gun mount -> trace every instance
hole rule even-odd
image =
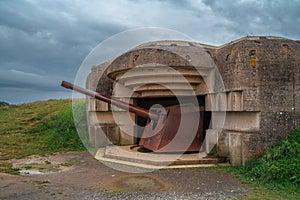
[[[68,82],[64,81],[60,85],[64,87],[108,103],[123,109],[134,113],[137,115],[148,119],[139,143],[143,147],[155,152],[186,152],[199,151],[204,138],[203,133],[203,127],[204,107],[199,107],[189,104],[169,106],[164,108],[156,108],[149,110],[109,97],[93,91],[76,86]],[[189,134],[189,128],[197,126],[197,133]],[[184,123],[180,120],[184,118]],[[199,113],[200,115],[200,121],[199,118]]]

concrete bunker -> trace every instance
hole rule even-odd
[[[93,68],[87,80],[87,88],[109,96],[113,95],[124,101],[147,108],[155,104],[174,105],[178,103],[177,96],[183,97],[187,102],[189,96],[195,95],[200,105],[205,107],[204,128],[205,139],[201,150],[211,154],[212,148],[218,156],[228,158],[232,165],[242,165],[248,160],[258,155],[275,142],[281,138],[299,122],[299,99],[300,93],[299,53],[300,46],[299,42],[277,37],[246,37],[218,47],[182,41],[161,41],[144,44],[127,52],[111,61]],[[132,125],[132,122],[126,123],[126,112],[115,107],[89,97],[87,97],[87,112],[90,141],[93,146],[102,147],[110,143],[120,145],[133,145],[138,143],[141,132],[139,127]],[[220,86],[214,70],[210,65],[197,65],[201,59],[203,48],[215,64],[222,78],[225,90],[218,90]],[[138,125],[144,126],[145,122],[134,114],[130,114],[132,120]],[[169,73],[168,68],[176,70],[179,74]],[[104,132],[109,140],[99,134],[100,130]],[[113,113],[117,113],[119,119],[114,119]],[[183,76],[185,81],[179,77]],[[176,95],[172,92],[176,90]],[[121,121],[121,124],[115,121]]]

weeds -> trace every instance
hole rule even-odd
[[[229,171],[241,180],[246,183],[251,185],[254,189],[255,195],[260,195],[259,191],[265,190],[273,194],[277,198],[269,198],[271,199],[284,198],[291,199],[300,198],[300,129],[300,125],[299,123],[295,130],[291,131],[289,135],[286,138],[267,150],[266,153],[256,160],[248,162],[246,166],[242,167],[229,167],[224,170]]]
[[[7,173],[13,175],[17,175],[21,174],[19,172],[19,168],[14,168],[12,163],[5,162],[1,162],[3,163],[0,163],[0,172],[3,173]]]
[[[36,186],[39,188],[37,189],[41,189],[45,187],[49,184],[50,184],[50,181],[48,180],[27,180],[22,182],[27,183],[31,183]]]
[[[72,160],[70,161],[65,163],[61,163],[60,166],[67,167],[73,166],[74,165],[80,163],[80,160]]]
[[[268,149],[266,153],[259,159],[248,163],[245,168],[245,175],[253,180],[256,180],[261,182],[270,183],[300,185],[300,123],[296,129],[291,132],[288,137],[273,147]]]

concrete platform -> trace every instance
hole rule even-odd
[[[178,153],[165,153],[143,152],[138,151],[140,147],[131,146],[109,146],[102,148],[98,149],[95,158],[101,161],[127,165],[144,168],[151,169],[159,169],[180,168],[203,167],[226,165],[228,164],[224,162],[224,159],[208,156],[204,152],[194,153],[184,153],[186,154]]]

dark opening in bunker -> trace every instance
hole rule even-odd
[[[153,106],[153,105],[158,104],[164,107],[170,106],[179,105],[179,100],[175,97],[165,97],[163,98],[138,98],[134,99],[134,104],[138,106],[142,107],[148,110]],[[135,144],[138,144],[142,135],[144,128],[145,127],[147,123],[147,119],[146,119],[142,117],[136,116],[136,123],[138,126],[136,135],[135,140]],[[211,120],[211,112],[209,111],[205,111],[204,113],[204,117],[199,120],[203,120],[203,133],[205,137],[205,130],[209,128]],[[182,97],[180,100],[182,105],[183,104],[190,104],[194,101],[192,97]],[[197,96],[198,104],[200,106],[205,106],[205,96]],[[204,141],[199,141],[202,142]]]

